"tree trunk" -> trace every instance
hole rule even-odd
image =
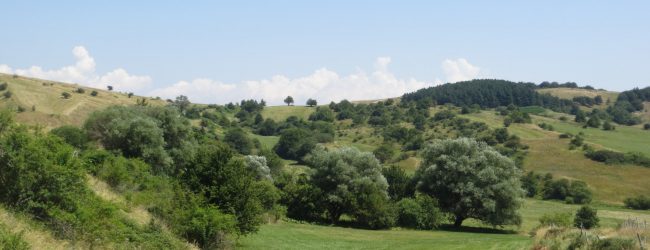
[[[460,228],[465,218],[461,216],[456,215],[458,216],[455,217],[454,226],[456,228]]]

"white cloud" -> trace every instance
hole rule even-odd
[[[229,84],[208,79],[198,79],[191,81],[181,81],[173,85],[152,91],[149,95],[170,98],[180,95],[187,95],[193,102],[208,103],[218,103],[237,102],[243,99],[264,99],[270,104],[282,104],[283,99],[288,95],[293,96],[297,104],[302,104],[309,98],[314,98],[323,103],[331,101],[339,101],[343,99],[358,100],[379,99],[399,96],[407,92],[434,85],[436,83],[429,83],[411,78],[407,79],[399,79],[387,69],[392,59],[388,57],[379,57],[375,63],[375,70],[369,74],[362,71],[347,75],[341,75],[326,68],[321,68],[306,76],[293,79],[283,75],[277,75],[267,79],[246,81],[236,84]]]
[[[321,103],[346,99],[351,100],[368,100],[394,97],[422,88],[441,84],[443,81],[437,78],[431,82],[420,81],[413,78],[398,78],[389,69],[391,57],[378,57],[374,63],[374,69],[368,73],[362,70],[346,75],[342,75],[326,68],[321,68],[306,76],[293,78],[282,75],[276,75],[266,79],[244,81],[237,83],[228,83],[206,78],[197,78],[193,80],[185,80],[166,86],[153,89],[151,76],[130,75],[124,68],[118,68],[101,75],[96,72],[96,61],[83,46],[77,46],[71,51],[75,59],[75,64],[52,70],[45,70],[38,66],[33,66],[26,69],[12,69],[9,65],[0,64],[0,73],[15,74],[38,78],[81,84],[104,89],[108,85],[112,85],[116,91],[127,91],[167,98],[173,98],[179,95],[187,95],[193,102],[206,103],[218,103],[237,102],[243,99],[264,99],[270,104],[279,105],[287,95],[293,96],[297,104],[302,104],[309,98],[315,98]],[[442,69],[448,82],[454,82],[473,79],[481,73],[481,69],[471,64],[464,58],[448,59],[442,62]]]
[[[464,58],[460,58],[455,60],[447,59],[442,62],[442,67],[447,79],[447,82],[452,82],[450,83],[475,79],[479,74],[482,70],[480,68],[471,64]]]
[[[150,76],[141,76],[131,75],[125,70],[121,68],[116,69],[104,75],[98,75],[96,72],[96,64],[94,59],[84,46],[75,46],[72,51],[75,61],[74,65],[65,66],[59,69],[51,70],[44,70],[39,66],[32,66],[26,69],[13,69],[7,65],[0,65],[0,72],[8,74],[16,74],[25,76],[57,81],[80,84],[98,88],[103,88],[108,85],[112,85],[116,91],[139,91],[143,90],[151,84],[152,80]]]

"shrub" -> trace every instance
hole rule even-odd
[[[643,195],[638,195],[640,196],[627,198],[624,201],[625,206],[632,209],[645,210],[646,210],[650,209],[650,197]]]
[[[625,154],[609,150],[599,150],[595,151],[586,151],[585,156],[592,160],[609,164],[621,164],[626,162],[626,159]]]
[[[71,94],[67,92],[63,92],[61,95],[64,99],[68,99],[72,96]]]
[[[77,93],[81,94],[85,93],[85,89],[81,88],[78,88],[74,91]]]
[[[403,198],[413,196],[415,189],[415,183],[411,179],[409,175],[401,167],[393,165],[382,170],[382,173],[386,179],[389,185],[388,188],[388,193],[391,199],[397,201]]]
[[[634,249],[635,245],[635,241],[633,239],[615,238],[607,238],[600,240],[596,241],[592,247],[592,249],[597,250],[608,250],[629,249]]]
[[[280,156],[286,159],[298,160],[299,161],[315,147],[316,142],[312,135],[313,133],[309,130],[298,128],[291,128],[283,131],[280,137],[278,143],[274,147],[275,152]]]
[[[90,95],[93,96],[97,96],[98,94],[99,93],[95,90],[91,91]]]
[[[230,146],[238,152],[245,155],[251,154],[253,148],[253,144],[245,131],[238,127],[230,129],[225,133],[224,138],[224,142]]]
[[[650,123],[645,123],[647,124],[644,124],[643,128],[645,129],[643,130],[650,130]]]
[[[380,160],[380,162],[385,163],[391,160],[394,154],[394,152],[393,148],[391,144],[386,144],[386,143],[381,145],[373,151],[373,153],[378,160]]]
[[[4,91],[8,88],[8,84],[5,82],[3,83],[1,83],[0,86],[0,91]]]
[[[69,125],[65,125],[54,129],[50,131],[50,133],[60,137],[67,143],[77,148],[82,149],[86,149],[89,139],[85,131],[77,127]]]
[[[567,227],[571,227],[572,223],[572,214],[570,213],[553,213],[551,214],[544,214],[539,220],[540,224],[543,226],[548,226]]]
[[[7,91],[3,93],[3,96],[8,99],[9,98],[11,98],[13,93],[11,91]]]
[[[599,219],[597,215],[597,210],[588,206],[583,206],[576,212],[574,220],[574,227],[589,229],[594,228],[599,226]]]

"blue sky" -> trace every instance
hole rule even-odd
[[[120,90],[146,95],[158,95],[168,98],[184,93],[197,102],[220,103],[247,98],[263,98],[278,105],[286,94],[294,95],[299,103],[312,96],[324,102],[342,99],[371,99],[393,96],[422,87],[472,78],[498,78],[516,81],[572,81],[612,90],[622,90],[650,85],[650,1],[301,1],[3,1],[0,16],[3,34],[0,38],[0,71],[73,82],[99,87],[110,83]]]

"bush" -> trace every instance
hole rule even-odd
[[[72,96],[71,94],[67,92],[63,92],[61,95],[64,99],[68,99]]]
[[[1,83],[0,86],[0,91],[4,91],[8,88],[8,84],[5,82],[3,83]]]
[[[85,89],[81,88],[78,88],[74,91],[77,93],[81,94],[85,93]]]
[[[7,91],[3,93],[3,96],[8,99],[11,98],[13,93],[11,91]]]
[[[585,156],[592,160],[609,164],[621,164],[626,162],[625,154],[609,150],[599,150],[595,151],[586,151]]]
[[[635,241],[633,239],[615,238],[607,238],[600,240],[596,241],[592,247],[592,249],[597,250],[611,250],[630,249],[634,249],[635,245]]]
[[[286,159],[290,159],[300,161],[306,155],[315,147],[316,143],[315,139],[312,136],[312,132],[308,130],[299,128],[291,128],[283,131],[280,137],[278,143],[274,147],[275,152],[280,156]]]
[[[544,214],[539,220],[540,224],[543,226],[570,227],[571,227],[572,223],[572,214],[570,213],[555,213],[551,214]]]
[[[650,197],[648,197],[644,195],[638,195],[640,196],[627,198],[624,201],[625,206],[632,209],[642,210],[646,210],[650,209]]]
[[[588,229],[594,228],[599,226],[599,219],[597,215],[597,210],[588,206],[583,206],[576,212],[574,220],[574,225],[575,227]]]
[[[90,95],[93,96],[98,96],[98,92],[96,90],[92,90],[94,91],[91,91]]]
[[[85,131],[77,127],[69,125],[65,125],[54,129],[49,132],[52,134],[61,137],[67,143],[79,149],[86,149],[89,139]]]
[[[234,149],[238,152],[245,155],[251,154],[253,148],[253,144],[245,131],[238,127],[230,129],[225,133],[224,138],[224,142]]]
[[[650,123],[645,123],[647,124],[644,124],[643,128],[645,129],[643,130],[650,130]]]

